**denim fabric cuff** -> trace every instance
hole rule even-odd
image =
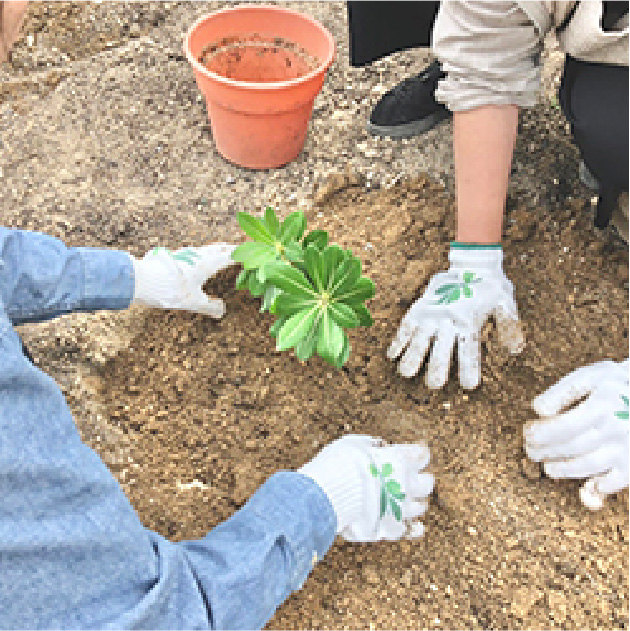
[[[111,310],[128,308],[133,298],[134,290],[134,274],[132,260],[128,253],[120,251],[89,248],[76,248],[80,255],[83,262],[84,274],[84,284],[81,308],[90,311],[102,309],[107,309]]]
[[[300,473],[284,471],[275,474],[252,496],[246,506],[247,510],[253,511],[284,535],[290,541],[297,556],[294,566],[294,574],[291,581],[293,590],[300,589],[316,562],[322,559],[334,541],[337,529],[336,516],[333,508],[325,493],[314,480]]]

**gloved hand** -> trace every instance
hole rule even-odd
[[[544,462],[544,470],[551,478],[589,478],[580,490],[580,497],[584,505],[593,510],[601,508],[606,495],[618,492],[629,485],[629,430],[628,411],[629,379],[628,374],[629,364],[627,360],[620,363],[604,361],[580,368],[566,376],[533,401],[533,409],[543,420],[527,424],[524,429],[526,451],[531,460]],[[563,412],[566,406],[576,404],[567,411]]]
[[[302,467],[299,472],[313,479],[327,495],[337,515],[337,533],[350,542],[369,542],[381,540],[395,540],[405,536],[414,538],[422,536],[425,527],[417,519],[424,514],[428,505],[428,496],[433,489],[434,479],[430,473],[419,473],[428,464],[430,456],[427,444],[385,444],[379,439],[368,436],[347,435],[329,444],[311,461]]]
[[[191,247],[172,252],[165,248],[154,248],[141,259],[133,259],[135,278],[135,288],[133,304],[159,308],[188,310],[220,318],[225,314],[225,306],[223,300],[216,298],[210,298],[203,292],[202,287],[208,279],[221,270],[235,263],[231,259],[231,254],[236,245],[217,243],[201,247]]]
[[[438,273],[431,279],[423,296],[414,303],[403,318],[396,337],[387,352],[388,359],[397,359],[406,347],[397,371],[404,377],[412,377],[418,373],[434,339],[425,380],[428,388],[439,389],[447,383],[454,344],[458,346],[459,380],[464,389],[474,389],[481,382],[479,332],[489,316],[495,318],[501,342],[514,354],[519,353],[524,345],[524,339],[513,294],[513,286],[503,273],[501,246],[475,246],[453,243],[449,253],[450,269],[446,272]]]

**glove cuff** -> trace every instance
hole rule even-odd
[[[148,306],[154,307],[161,306],[163,296],[169,292],[169,288],[172,288],[173,282],[169,282],[171,262],[167,260],[163,260],[159,254],[148,258],[138,259],[132,258],[134,269],[134,277],[135,281],[134,294],[132,304]]]
[[[452,242],[450,247],[449,256],[449,261],[452,267],[459,268],[469,267],[472,268],[492,268],[502,272],[503,251],[501,244],[477,244],[456,242]]]
[[[328,498],[335,512],[337,519],[337,534],[360,517],[362,513],[364,495],[359,476],[351,472],[349,476],[346,467],[332,466],[332,462],[323,462],[316,459],[305,464],[298,472],[312,479],[324,492]]]

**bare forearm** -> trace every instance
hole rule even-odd
[[[457,241],[483,244],[501,242],[503,218],[513,151],[517,131],[518,117],[518,107],[511,105],[487,106],[454,113],[454,150],[457,208]]]

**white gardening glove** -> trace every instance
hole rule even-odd
[[[222,243],[216,243],[202,247],[189,247],[172,252],[165,248],[154,248],[141,259],[133,259],[135,278],[135,288],[133,304],[159,308],[188,310],[220,318],[225,314],[225,306],[223,300],[216,298],[210,298],[201,290],[207,280],[221,270],[233,264],[231,254],[236,245]]]
[[[518,312],[511,283],[504,274],[502,267],[502,250],[500,246],[477,246],[453,243],[449,253],[450,269],[433,276],[422,297],[414,303],[403,318],[396,337],[387,352],[388,359],[397,359],[406,348],[397,370],[403,377],[412,377],[418,373],[433,342],[425,380],[429,388],[438,389],[444,386],[448,379],[453,347],[458,344],[459,382],[464,389],[474,389],[480,383],[480,330],[490,316],[495,319],[501,341],[512,354],[520,353],[524,344],[524,337],[518,318]]]
[[[368,436],[347,435],[329,444],[311,461],[302,467],[299,472],[313,479],[327,495],[337,516],[337,533],[347,540],[353,542],[369,542],[383,540],[395,540],[405,536],[414,538],[422,536],[425,527],[418,520],[427,509],[429,495],[433,489],[434,479],[430,473],[420,473],[429,462],[430,454],[426,444],[400,444],[388,445],[379,439]]]
[[[531,460],[544,463],[545,472],[552,478],[589,478],[580,490],[580,496],[583,504],[592,510],[601,508],[606,495],[618,492],[629,485],[629,435],[628,406],[629,384],[628,372],[629,364],[627,360],[620,363],[604,361],[583,367],[569,374],[535,399],[532,404],[535,412],[544,419],[527,424],[524,429],[526,451]],[[563,410],[574,403],[568,411]]]

